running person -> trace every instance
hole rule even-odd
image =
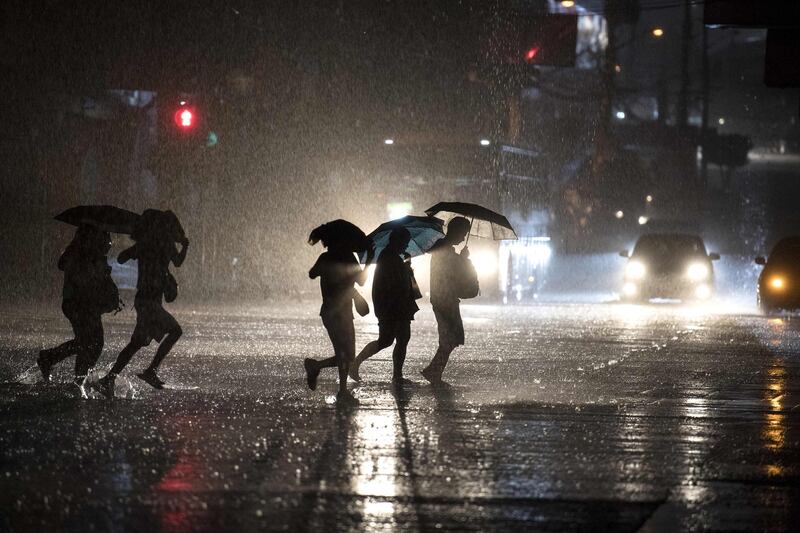
[[[334,356],[321,360],[306,358],[304,364],[309,388],[315,391],[319,373],[323,368],[338,367],[339,375],[339,390],[338,395],[340,400],[354,400],[347,388],[348,370],[355,357],[355,336],[352,311],[355,283],[363,286],[367,277],[366,269],[361,268],[353,252],[343,245],[322,238],[322,243],[328,250],[320,255],[309,273],[311,279],[320,278],[320,287],[323,300],[320,313],[323,324],[328,334],[334,350]],[[372,253],[370,250],[367,264],[371,261]]]
[[[157,372],[160,364],[181,336],[183,331],[175,318],[163,308],[164,291],[176,290],[169,285],[175,281],[169,272],[169,263],[179,267],[183,264],[188,250],[189,240],[182,236],[180,252],[175,245],[173,234],[166,230],[166,217],[160,218],[154,216],[155,220],[151,221],[147,230],[133,246],[120,253],[118,261],[121,265],[131,259],[138,260],[138,272],[137,289],[134,304],[137,314],[137,321],[131,340],[120,353],[110,372],[100,380],[100,387],[103,394],[109,398],[113,397],[115,378],[126,366],[137,351],[155,340],[160,343],[153,360],[147,369],[136,376],[157,389],[163,388],[164,382],[158,377]]]
[[[104,333],[101,317],[103,313],[110,312],[119,306],[119,296],[116,287],[110,277],[110,269],[106,256],[111,246],[109,234],[93,226],[83,225],[78,228],[72,241],[61,256],[57,267],[64,272],[64,283],[62,293],[62,311],[71,324],[75,338],[56,347],[40,351],[37,364],[45,381],[50,381],[51,367],[72,355],[76,355],[74,384],[78,386],[81,396],[86,397],[84,386],[89,369],[95,365],[101,354],[104,344]]]

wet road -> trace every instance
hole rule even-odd
[[[731,306],[696,308],[610,304],[515,307],[469,306],[464,310],[468,345],[455,352],[447,377],[451,387],[432,389],[417,374],[435,349],[435,327],[428,309],[415,321],[406,369],[416,384],[394,391],[390,385],[390,353],[381,353],[362,367],[363,385],[357,388],[358,408],[336,408],[334,372],[322,375],[318,392],[305,390],[302,357],[328,355],[328,344],[312,303],[234,309],[208,308],[177,313],[186,334],[162,369],[173,389],[158,392],[137,381],[119,380],[116,400],[77,400],[68,385],[71,364],[63,363],[55,376],[62,384],[29,383],[36,350],[66,338],[68,324],[51,309],[40,315],[1,313],[0,335],[0,531],[464,530],[549,530],[608,529],[617,531],[732,530],[790,530],[800,521],[800,319],[760,317]],[[106,321],[107,343],[102,362],[109,364],[132,330],[131,313]],[[376,323],[357,320],[358,346],[377,336]],[[137,355],[128,371],[131,375],[149,362],[153,350]]]

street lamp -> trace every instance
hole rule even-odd
[[[387,145],[392,145],[394,144],[394,140],[390,138],[388,138],[384,140],[384,144]]]
[[[664,34],[664,30],[663,29],[659,27],[654,27],[651,32],[653,36],[657,38],[661,38]]]
[[[575,6],[575,2],[572,0],[562,0],[561,3],[562,7],[567,8],[571,8]]]

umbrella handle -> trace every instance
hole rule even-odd
[[[474,215],[470,220],[470,230],[467,235],[465,243],[465,247],[468,246],[470,235],[471,235],[472,225],[474,221]]]

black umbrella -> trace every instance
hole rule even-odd
[[[457,202],[441,202],[424,211],[431,216],[437,216],[448,222],[453,218],[460,216],[470,219],[471,223],[470,235],[495,240],[516,240],[517,236],[513,228],[505,216],[476,204]]]
[[[375,252],[374,257],[378,257],[388,244],[390,235],[393,230],[401,227],[407,229],[411,235],[411,239],[405,251],[412,257],[424,254],[440,239],[444,237],[442,220],[431,216],[418,216],[408,215],[401,218],[389,221],[382,224],[367,236],[375,245]],[[362,263],[366,262],[366,253],[361,253],[360,258]]]
[[[139,217],[132,233],[132,239],[139,241],[154,237],[168,237],[177,242],[183,242],[186,238],[185,232],[180,222],[175,213],[169,210],[146,209]]]
[[[366,236],[362,230],[350,222],[342,219],[338,219],[316,227],[309,236],[308,243],[313,245],[322,240],[328,244],[337,243],[343,245],[351,251],[359,253],[366,252],[370,244]]]
[[[114,233],[131,234],[134,230],[137,223],[139,221],[140,215],[124,209],[108,205],[89,205],[85,206],[78,206],[68,209],[53,218],[57,220],[71,225],[78,226],[86,224],[94,226],[104,231]]]

